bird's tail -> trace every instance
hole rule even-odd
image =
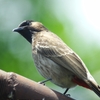
[[[82,86],[89,89],[93,91],[100,97],[100,87],[92,77],[91,79],[93,80],[88,80],[86,79],[82,80],[76,77],[74,77],[74,79],[72,81],[80,86]]]
[[[92,91],[93,90],[100,98],[100,86],[95,83],[94,83],[90,81],[89,80],[89,85]]]
[[[72,81],[77,84],[84,87],[89,89],[93,91],[100,97],[100,87],[99,84],[98,86],[96,82],[92,80],[89,80],[85,79],[87,80],[82,80],[76,77],[76,79],[75,77]]]

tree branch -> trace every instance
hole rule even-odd
[[[0,100],[75,100],[54,90],[52,90],[47,87],[43,85],[33,81],[22,76],[15,73],[9,72],[7,72],[0,70]]]

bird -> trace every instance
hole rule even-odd
[[[26,20],[22,22],[21,22],[19,26],[18,27],[13,29],[13,32],[17,32],[23,36],[32,46],[32,54],[34,61],[36,67],[39,72],[45,79],[49,80],[53,83],[59,86],[59,87],[66,88],[66,91],[63,93],[65,94],[69,89],[74,87],[78,85],[91,90],[95,92],[98,96],[99,98],[100,96],[100,87],[93,77],[90,73],[86,66],[79,56],[66,44],[64,43],[62,39],[45,27],[41,22],[30,20]]]

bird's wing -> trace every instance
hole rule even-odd
[[[78,77],[82,79],[87,79],[87,69],[82,61],[75,52],[72,51],[62,40],[55,35],[53,37],[52,35],[50,36],[42,37],[42,40],[40,41],[38,41],[37,50],[37,52],[46,57],[50,59],[54,62],[70,71],[76,75]]]

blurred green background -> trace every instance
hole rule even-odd
[[[100,15],[100,9],[99,4],[100,6],[100,1],[98,0],[92,1],[94,0],[41,0],[0,0],[0,68],[3,70],[10,72],[15,72],[33,80],[38,81],[44,80],[44,79],[37,71],[34,65],[34,64],[31,53],[31,45],[21,36],[17,33],[13,33],[12,30],[13,29],[19,25],[22,21],[29,19],[31,19],[35,21],[39,21],[43,23],[47,28],[56,34],[63,39],[63,41],[73,49],[82,59],[97,82],[100,84],[100,66]],[[68,93],[71,94],[71,97],[76,99],[77,100],[99,100],[99,98],[92,91],[85,89],[82,87],[76,86],[78,87],[69,90]],[[65,89],[56,86],[50,82],[47,82],[47,86],[63,93]]]

